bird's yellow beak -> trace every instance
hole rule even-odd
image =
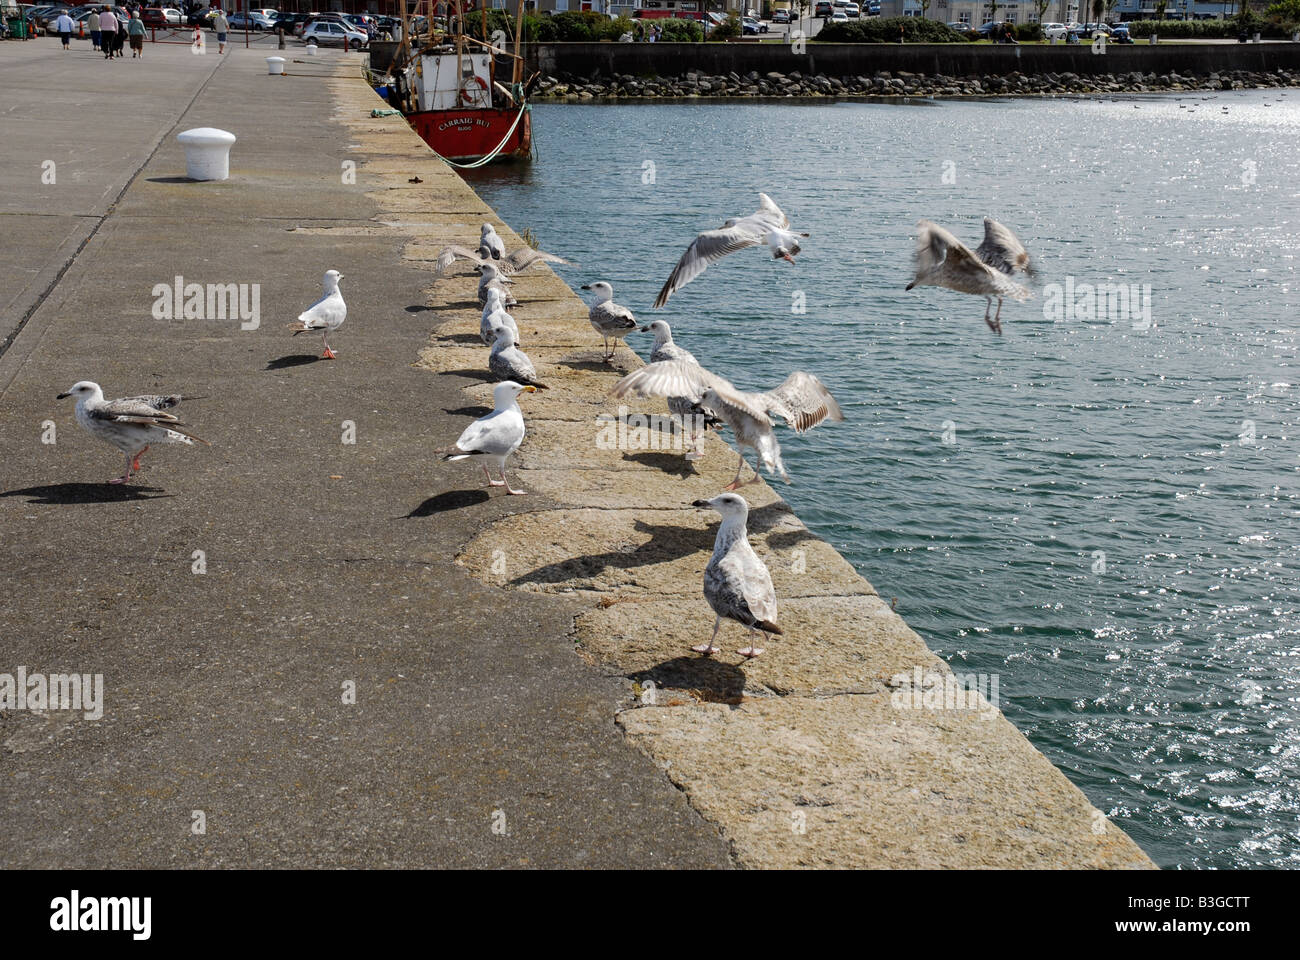
[[[535,386],[529,385],[524,387],[523,392],[530,393],[535,393],[537,389]]]

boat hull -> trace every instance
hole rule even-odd
[[[505,140],[505,144],[493,159],[527,159],[531,153],[531,114],[526,108],[518,124],[511,130],[519,113],[517,109],[479,108],[419,111],[406,114],[406,119],[421,138],[439,155],[445,159],[460,162],[475,161],[487,156]]]

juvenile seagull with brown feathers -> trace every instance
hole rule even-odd
[[[715,539],[713,553],[704,571],[703,592],[716,617],[712,636],[709,642],[692,647],[692,651],[708,656],[720,651],[714,645],[723,618],[732,620],[747,628],[751,636],[761,633],[766,642],[769,634],[781,635],[782,631],[777,624],[777,607],[774,589],[769,572],[748,541],[747,532],[748,503],[737,493],[723,493],[709,500],[695,500],[692,506],[716,510],[724,518]],[[764,649],[751,645],[741,649],[737,653],[748,659],[761,655]]]
[[[612,396],[620,398],[630,395],[686,398],[723,420],[732,430],[740,453],[736,476],[725,489],[733,490],[743,485],[740,478],[746,465],[745,448],[754,450],[759,464],[771,474],[779,475],[787,484],[791,481],[782,461],[780,447],[774,435],[773,413],[785,419],[788,426],[802,433],[827,420],[840,421],[844,419],[840,406],[816,376],[800,371],[792,372],[781,385],[767,392],[751,393],[738,390],[729,382],[695,363],[669,360],[649,364],[625,376],[613,387]],[[760,475],[756,465],[753,478],[745,483],[758,482]]]
[[[661,290],[654,303],[655,309],[664,306],[674,292],[682,288],[704,272],[707,268],[729,254],[748,247],[766,244],[774,259],[782,259],[792,263],[801,249],[799,238],[807,238],[809,234],[790,231],[788,218],[767,194],[760,193],[760,208],[748,217],[727,219],[722,228],[701,232],[684,253]]]
[[[487,247],[481,246],[477,251],[457,245],[449,245],[441,251],[435,262],[435,278],[441,279],[458,259],[470,260],[480,269],[486,262],[492,262],[502,276],[510,277],[540,262],[547,263],[569,264],[566,259],[525,246],[506,256],[492,256]]]
[[[1001,335],[1000,313],[1004,297],[1022,301],[1030,299],[1032,295],[1028,289],[1007,276],[1017,268],[1028,272],[1029,257],[1020,242],[1010,230],[990,219],[985,219],[985,239],[978,253],[973,252],[946,230],[925,219],[917,224],[918,238],[915,254],[916,275],[905,289],[926,285],[940,286],[959,292],[985,296],[987,303],[984,321],[995,332]],[[998,302],[997,314],[991,319],[989,315],[994,297]]]
[[[140,471],[139,457],[154,443],[211,444],[189,432],[177,417],[163,411],[187,399],[201,399],[177,395],[160,396],[154,395],[105,400],[100,384],[89,381],[79,381],[66,392],[58,395],[58,399],[76,397],[75,417],[79,425],[93,436],[115,446],[125,453],[125,471],[123,477],[111,479],[108,483],[128,483],[133,471]]]

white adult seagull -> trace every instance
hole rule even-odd
[[[910,290],[917,286],[934,285],[965,293],[985,296],[987,303],[984,321],[995,332],[1001,335],[1000,315],[1003,299],[1009,297],[1018,301],[1029,300],[1033,296],[1026,287],[1010,279],[1000,267],[1004,264],[1028,270],[1028,255],[1011,232],[994,221],[986,220],[986,237],[981,249],[986,255],[977,255],[946,230],[926,219],[917,224],[918,238],[915,253],[916,275],[905,289]],[[1007,245],[1005,236],[998,235],[991,241],[989,227],[991,223],[1014,242],[1014,247]],[[998,302],[997,314],[991,319],[989,315],[994,297]],[[986,258],[992,258],[998,265],[990,265]]]
[[[177,417],[163,410],[178,405],[183,400],[200,398],[177,395],[163,396],[151,395],[105,400],[100,384],[90,381],[79,381],[66,392],[58,395],[57,399],[76,397],[75,417],[79,425],[93,436],[115,446],[125,453],[125,471],[123,477],[111,479],[109,483],[128,483],[133,471],[140,471],[139,457],[154,443],[211,444],[187,431]]]
[[[460,436],[454,447],[438,451],[444,460],[456,461],[472,456],[481,456],[497,463],[501,474],[501,481],[493,480],[485,464],[483,468],[489,486],[504,486],[508,494],[521,495],[526,491],[511,488],[506,477],[505,466],[508,457],[520,446],[525,435],[525,425],[517,400],[519,394],[535,392],[536,387],[511,381],[496,384],[493,391],[494,407],[492,412],[470,424]]]
[[[331,269],[324,274],[322,297],[299,316],[295,322],[288,325],[295,335],[304,332],[318,331],[322,332],[324,350],[322,357],[328,359],[336,359],[336,353],[328,346],[328,334],[338,329],[346,319],[347,309],[338,283],[344,277],[336,270]]]
[[[725,489],[733,490],[743,485],[740,478],[746,464],[745,448],[754,450],[761,465],[787,482],[791,482],[783,463],[770,414],[780,415],[795,432],[804,432],[826,420],[843,421],[842,409],[817,377],[802,371],[792,372],[781,385],[770,391],[754,393],[740,391],[729,382],[698,365],[675,359],[649,364],[627,375],[616,384],[611,393],[616,399],[631,394],[643,396],[686,397],[715,414],[731,427],[739,450],[737,475]],[[760,475],[756,465],[753,478],[745,483],[758,482]]]
[[[781,636],[783,632],[777,624],[777,607],[775,593],[769,571],[750,545],[747,535],[748,503],[737,493],[723,493],[711,499],[694,501],[692,506],[716,510],[724,518],[715,539],[714,549],[703,575],[703,594],[716,616],[714,630],[709,642],[692,647],[693,651],[708,656],[719,651],[713,644],[724,618],[732,620],[747,628],[751,636],[761,634],[766,642],[772,634]],[[761,655],[765,650],[751,645],[736,652],[748,659]]]
[[[809,237],[808,233],[790,232],[788,218],[767,194],[760,192],[760,208],[748,217],[728,219],[722,228],[700,233],[687,249],[665,283],[654,303],[655,309],[664,306],[674,292],[682,288],[704,272],[710,266],[732,252],[765,243],[775,259],[782,259],[792,263],[801,249],[798,239]]]

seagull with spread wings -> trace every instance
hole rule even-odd
[[[435,279],[441,279],[457,260],[470,260],[479,268],[491,261],[502,276],[510,277],[529,268],[538,263],[548,263],[569,264],[566,259],[525,246],[508,255],[495,256],[488,254],[488,248],[481,246],[477,251],[457,245],[449,245],[441,251],[435,261]]]
[[[627,375],[615,385],[611,394],[618,399],[629,395],[689,398],[724,421],[733,430],[740,456],[736,477],[725,489],[734,490],[743,485],[740,478],[746,465],[745,449],[754,449],[759,465],[791,483],[781,457],[780,447],[775,437],[772,414],[782,417],[797,432],[807,431],[825,420],[840,421],[844,419],[840,406],[816,376],[800,371],[792,372],[782,384],[770,391],[759,393],[741,392],[729,382],[699,365],[676,360],[669,360],[649,364]],[[745,483],[758,482],[760,475],[756,465],[753,478]]]
[[[807,238],[810,234],[793,232],[789,228],[788,218],[766,193],[760,193],[760,208],[748,217],[728,219],[722,228],[700,233],[687,249],[665,283],[654,303],[655,309],[664,306],[673,294],[699,276],[710,266],[729,254],[746,248],[765,244],[774,258],[794,263],[794,256],[801,251],[800,238]]]
[[[105,400],[100,384],[90,381],[79,381],[66,392],[58,395],[58,399],[76,397],[75,417],[79,425],[93,436],[115,446],[125,454],[125,472],[122,477],[111,479],[108,483],[128,483],[133,471],[140,471],[139,457],[154,443],[211,444],[188,431],[176,416],[166,413],[165,409],[177,406],[183,400],[200,398],[177,395],[161,396],[154,395]]]
[[[941,286],[958,292],[985,296],[987,303],[984,321],[995,332],[1001,335],[1000,313],[1004,297],[1022,301],[1030,299],[1033,295],[1027,288],[1007,276],[1016,269],[1028,270],[1029,258],[1023,247],[1012,232],[995,221],[985,219],[986,235],[978,253],[972,251],[946,230],[927,220],[917,223],[918,239],[915,253],[916,275],[905,289],[926,285]],[[995,297],[998,302],[997,314],[992,318],[988,317]]]

